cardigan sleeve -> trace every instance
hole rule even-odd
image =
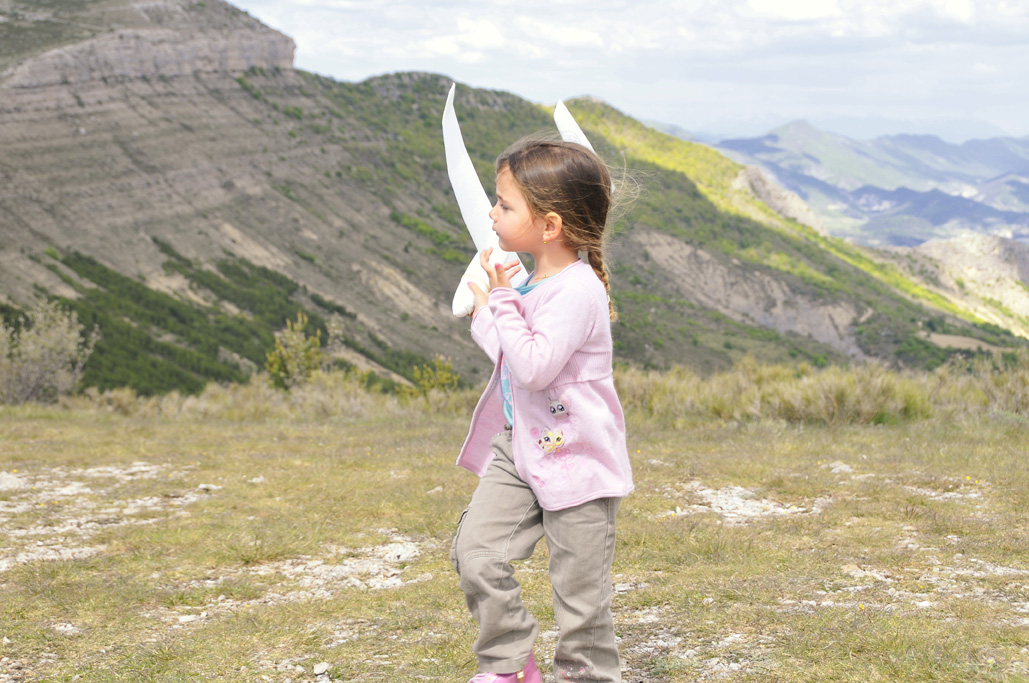
[[[493,289],[489,297],[489,307],[493,316],[493,325],[512,379],[519,386],[530,391],[541,391],[554,381],[573,355],[588,338],[596,321],[598,303],[583,287],[570,283],[557,289],[533,312],[531,328],[525,317],[522,298],[515,290],[508,288]]]
[[[500,346],[495,325],[493,319],[493,314],[488,306],[482,306],[474,315],[471,325],[471,332],[473,340],[483,349],[494,364],[497,362],[500,351]]]

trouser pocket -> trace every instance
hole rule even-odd
[[[459,539],[465,518],[467,516],[469,508],[466,507],[460,516],[455,534],[450,547],[450,560],[455,571],[460,575],[460,566],[457,549]]]

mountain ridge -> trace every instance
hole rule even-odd
[[[823,131],[804,121],[794,121],[759,138],[724,140],[716,145],[741,163],[758,165],[809,204],[830,233],[870,245],[912,244],[935,238],[945,238],[968,232],[997,233],[1029,239],[1029,195],[1021,179],[1029,167],[1029,141],[1007,137],[952,144],[932,135],[898,134],[861,142]],[[911,193],[901,202],[895,201],[900,193]],[[940,211],[940,204],[947,204],[945,214]]]
[[[462,321],[449,314],[451,292],[474,251],[452,199],[439,130],[448,77],[409,71],[347,84],[291,68],[292,42],[219,0],[157,2],[141,20],[126,1],[104,0],[105,12],[132,14],[135,33],[118,39],[118,28],[15,61],[10,55],[0,94],[0,302],[17,307],[41,295],[61,297],[88,325],[99,325],[105,336],[87,367],[86,383],[104,388],[126,384],[146,393],[177,389],[193,392],[207,380],[235,381],[261,365],[275,331],[300,310],[308,313],[312,335],[337,314],[345,331],[339,361],[393,382],[413,378],[413,369],[444,352],[468,382],[484,378],[489,369]],[[914,282],[763,203],[745,169],[709,148],[665,137],[597,100],[581,98],[566,103],[601,154],[638,172],[644,192],[618,224],[610,248],[614,298],[622,317],[614,331],[617,361],[655,368],[683,362],[705,371],[726,367],[749,352],[770,361],[840,362],[869,356],[912,365],[937,364],[950,353],[919,338],[918,322],[944,314],[955,331],[1001,345],[1018,343],[950,308],[942,314]],[[520,135],[554,128],[549,111],[509,93],[460,87],[457,109],[470,155],[486,187],[493,187],[493,158]],[[189,27],[198,22],[212,28],[202,41]],[[74,78],[54,77],[54,69],[68,68]]]

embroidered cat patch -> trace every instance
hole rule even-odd
[[[557,452],[564,444],[564,436],[562,430],[548,430],[541,435],[537,442],[539,446],[545,454],[551,454]]]

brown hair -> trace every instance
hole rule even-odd
[[[604,233],[612,200],[612,184],[611,175],[605,163],[592,151],[578,143],[529,137],[518,141],[497,158],[496,165],[497,174],[507,169],[524,196],[534,216],[542,216],[553,211],[560,216],[566,245],[576,251],[586,250],[589,263],[610,294],[609,276],[603,260]],[[609,295],[609,313],[612,321],[618,319]]]

